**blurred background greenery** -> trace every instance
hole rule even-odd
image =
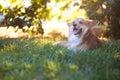
[[[4,21],[7,26],[14,26],[14,27],[18,26],[20,28],[24,28],[22,27],[27,26],[29,29],[32,25],[32,29],[27,31],[38,34],[39,33],[44,34],[44,31],[42,26],[42,22],[47,21],[51,22],[54,21],[60,21],[67,22],[74,19],[75,18],[80,17],[94,19],[99,20],[101,25],[103,25],[107,27],[104,34],[103,35],[107,37],[116,39],[120,39],[120,9],[119,11],[120,5],[120,0],[83,0],[0,0],[0,13],[5,16],[5,20]]]

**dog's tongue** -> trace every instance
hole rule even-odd
[[[73,30],[73,32],[76,36],[78,34],[78,30]]]

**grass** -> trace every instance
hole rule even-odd
[[[120,80],[120,42],[114,41],[114,40],[105,44],[104,45],[103,47],[92,51],[87,51],[83,52],[79,51],[74,52],[70,50],[64,48],[60,46],[53,46],[52,43],[53,43],[57,40],[49,39],[1,39],[0,42],[0,80]]]

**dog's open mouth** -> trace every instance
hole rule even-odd
[[[73,29],[74,36],[75,35],[81,34],[82,30],[83,29]]]

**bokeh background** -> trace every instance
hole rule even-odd
[[[0,37],[7,37],[5,38],[12,37],[20,37],[24,35],[28,37],[37,35],[47,37],[57,37],[55,36],[67,37],[68,35],[68,28],[66,24],[68,22],[76,18],[81,17],[91,19],[99,20],[100,23],[99,24],[97,27],[97,29],[94,29],[95,33],[100,36],[110,38],[116,39],[120,39],[120,9],[119,11],[120,5],[120,1],[118,0],[75,0],[0,0],[0,24],[2,27],[5,26],[8,28],[4,29],[6,28],[1,28],[0,31]],[[22,29],[21,31],[18,29]],[[11,27],[12,25],[12,29]],[[9,27],[9,31],[8,29]]]

